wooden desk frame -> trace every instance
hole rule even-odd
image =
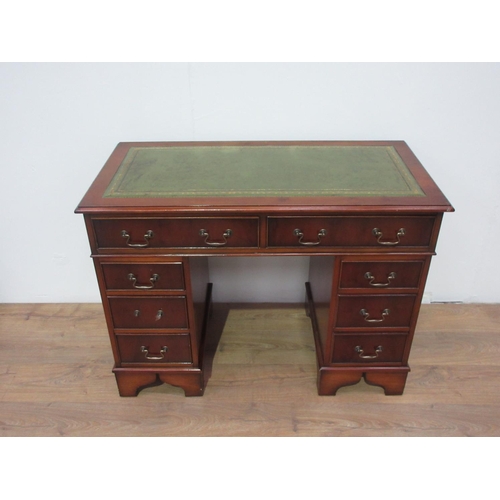
[[[314,331],[318,370],[318,394],[333,396],[340,387],[355,384],[363,377],[367,383],[382,386],[387,395],[402,394],[409,370],[408,359],[431,258],[434,254],[443,213],[454,210],[408,147],[403,141],[322,142],[140,143],[120,143],[75,211],[84,215],[115,361],[114,371],[121,396],[134,396],[144,387],[164,383],[182,387],[187,396],[202,396],[210,374],[215,338],[211,334],[211,285],[208,273],[208,256],[280,256],[301,255],[310,257],[310,276],[305,289],[306,307]],[[217,147],[316,146],[390,146],[399,155],[421,190],[422,196],[326,196],[134,197],[106,196],[106,191],[131,148],[199,147],[207,145]]]

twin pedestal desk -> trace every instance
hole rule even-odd
[[[113,370],[121,396],[134,396],[144,387],[165,383],[181,387],[187,396],[202,396],[211,370],[209,357],[212,285],[209,280],[208,263],[209,256],[310,256],[309,280],[305,285],[306,309],[312,323],[317,357],[317,386],[319,395],[334,395],[340,387],[355,384],[363,377],[367,383],[383,387],[386,395],[402,394],[409,370],[408,359],[431,258],[435,249],[443,213],[454,210],[404,141],[344,142],[199,142],[119,143],[76,210],[84,215],[115,362]]]

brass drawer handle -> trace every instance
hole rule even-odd
[[[381,245],[385,245],[392,246],[398,245],[400,242],[400,238],[405,235],[406,231],[405,232],[405,228],[400,228],[397,233],[396,236],[397,240],[395,241],[381,241],[383,234],[378,228],[374,228],[372,231],[373,235],[378,238],[377,239],[377,243]]]
[[[382,346],[380,346],[376,347],[375,354],[373,355],[364,355],[364,350],[360,347],[362,346],[357,346],[353,349],[358,353],[360,358],[363,359],[373,359],[378,358],[379,354],[383,351]]]
[[[385,283],[374,283],[375,278],[371,272],[366,272],[364,276],[366,280],[370,280],[368,285],[375,287],[385,287],[390,285],[390,281],[395,279],[397,276],[395,272],[390,272],[387,277],[387,282]]]
[[[145,243],[130,243],[130,235],[126,230],[122,230],[121,232],[121,236],[126,239],[126,240],[125,244],[130,247],[137,248],[143,248],[149,246],[149,241],[154,235],[153,231],[149,230],[144,234]]]
[[[223,246],[227,244],[227,239],[232,236],[232,231],[231,229],[227,229],[223,234],[223,240],[225,240],[221,242],[213,241],[208,241],[210,237],[209,232],[205,229],[200,229],[199,234],[200,236],[205,237],[205,244],[212,246]]]
[[[145,354],[145,359],[152,360],[159,360],[164,359],[164,355],[167,351],[169,347],[165,346],[161,347],[160,352],[158,355],[150,355],[149,352],[149,347],[143,346],[141,346],[141,352]]]
[[[390,312],[389,309],[384,309],[382,313],[382,318],[380,319],[370,319],[368,311],[366,309],[362,309],[361,308],[360,313],[364,318],[365,321],[371,323],[376,323],[383,322]]]
[[[299,244],[307,246],[315,246],[320,244],[321,240],[321,238],[325,236],[327,234],[325,229],[321,229],[318,233],[317,237],[319,241],[311,242],[304,242],[303,239],[304,235],[301,229],[295,229],[293,233],[293,234],[299,238],[298,241]]]
[[[151,278],[149,279],[151,283],[151,285],[138,285],[136,276],[132,273],[128,273],[128,279],[133,282],[132,283],[133,288],[140,289],[150,289],[154,288],[156,282],[159,278],[159,274],[153,274]]]

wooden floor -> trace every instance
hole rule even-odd
[[[101,304],[2,304],[0,311],[0,436],[500,436],[500,305],[477,305],[437,304],[423,305],[410,358],[411,370],[403,396],[385,396],[382,389],[364,383],[340,389],[335,397],[319,397],[316,392],[315,355],[310,323],[301,307],[265,308],[232,307],[214,361],[212,377],[202,398],[185,398],[182,390],[166,385],[143,390],[137,398],[120,398],[111,371],[113,363]]]

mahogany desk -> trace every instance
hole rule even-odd
[[[329,142],[119,143],[76,210],[84,215],[115,361],[114,371],[121,396],[135,396],[141,388],[165,382],[183,388],[187,396],[202,396],[209,375],[207,351],[212,286],[208,274],[208,256],[310,255],[310,275],[306,284],[307,308],[314,332],[318,370],[317,382],[319,395],[334,395],[339,387],[357,383],[363,376],[368,384],[383,386],[386,395],[402,394],[409,369],[408,360],[431,257],[434,253],[443,213],[454,210],[404,141]]]

